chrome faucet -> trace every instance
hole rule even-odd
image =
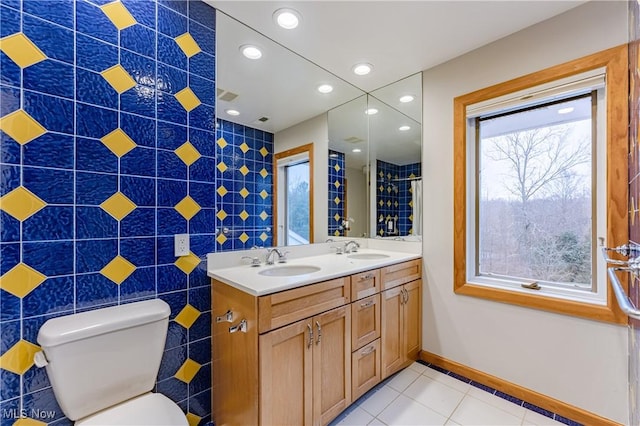
[[[346,253],[357,252],[358,248],[360,248],[360,245],[355,241],[352,240],[344,244],[344,252]],[[350,247],[354,246],[353,247],[353,248]]]
[[[288,252],[283,252],[281,251],[277,248],[270,248],[272,249],[268,249],[268,253],[265,259],[265,264],[268,265],[273,265],[274,263],[274,254],[277,254],[279,263],[285,263],[286,261],[286,256]]]

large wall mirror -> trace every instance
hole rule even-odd
[[[216,46],[217,122],[219,127],[217,176],[224,186],[217,229],[231,239],[243,238],[243,234],[254,238],[238,248],[246,248],[251,240],[260,246],[303,244],[323,241],[333,236],[395,238],[420,235],[415,225],[417,215],[412,211],[406,214],[411,185],[409,165],[420,162],[421,81],[418,75],[390,85],[368,94],[264,36],[219,10],[217,14]],[[378,182],[391,187],[394,192],[387,197],[391,203],[387,210],[378,207]],[[243,56],[243,49],[248,46],[259,48],[261,57],[253,59]],[[388,164],[392,175],[382,183],[376,173]],[[399,102],[401,95],[413,95],[413,102]],[[317,89],[323,85],[330,85],[332,90],[325,94]],[[378,109],[378,114],[367,114],[372,108]],[[298,155],[305,148],[311,155]],[[420,176],[419,171],[412,169],[413,177]],[[410,130],[397,130],[402,126],[409,126]]]

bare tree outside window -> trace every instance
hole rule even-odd
[[[480,274],[514,277],[526,280],[591,286],[592,194],[592,147],[590,98],[586,97],[570,102],[543,106],[480,121],[479,161],[479,235],[478,268]],[[557,112],[570,105],[577,111],[585,113],[564,117]]]

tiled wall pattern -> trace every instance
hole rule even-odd
[[[376,212],[377,222],[376,231],[379,236],[405,236],[412,234],[413,210],[411,180],[421,176],[421,164],[417,163],[401,166],[387,162],[377,160],[376,198]],[[388,222],[394,220],[393,233],[388,229]]]
[[[166,348],[156,389],[177,401],[193,425],[210,421],[211,352],[210,347],[211,299],[204,257],[208,252],[270,244],[270,236],[261,234],[271,223],[271,173],[272,135],[221,121],[216,135],[215,114],[215,9],[197,0],[0,0],[0,177],[0,413],[35,413],[31,410],[54,410],[54,416],[31,424],[70,424],[58,407],[45,372],[32,364],[38,329],[47,318],[147,298],[160,298],[168,302],[172,311]],[[177,233],[190,233],[191,255],[174,258],[173,235]],[[0,425],[14,424],[9,415],[0,418]],[[233,230],[227,235],[215,233],[223,225]]]
[[[640,208],[638,203],[640,199],[640,151],[639,147],[640,119],[640,61],[640,7],[637,1],[628,2],[629,8],[629,59],[630,93],[629,115],[630,119],[629,136],[629,177],[630,181],[629,194],[629,226],[630,242],[640,244]],[[629,339],[629,400],[630,424],[640,424],[640,321],[630,318]],[[640,306],[640,276],[634,275],[629,281],[629,295],[635,306]]]
[[[344,236],[345,234],[341,223],[346,219],[345,210],[346,199],[345,194],[345,175],[346,171],[345,164],[345,154],[340,152],[329,150],[328,173],[328,235],[339,236]]]

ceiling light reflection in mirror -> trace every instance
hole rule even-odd
[[[216,40],[217,63],[216,76],[218,101],[217,110],[224,111],[232,109],[241,113],[231,121],[261,130],[276,133],[311,118],[319,115],[338,105],[345,103],[363,94],[361,90],[338,78],[304,58],[270,40],[243,24],[218,10]],[[248,61],[240,52],[239,48],[244,45],[259,46],[263,56],[256,60]],[[317,89],[322,85],[329,85],[334,89],[329,93],[322,93]]]

